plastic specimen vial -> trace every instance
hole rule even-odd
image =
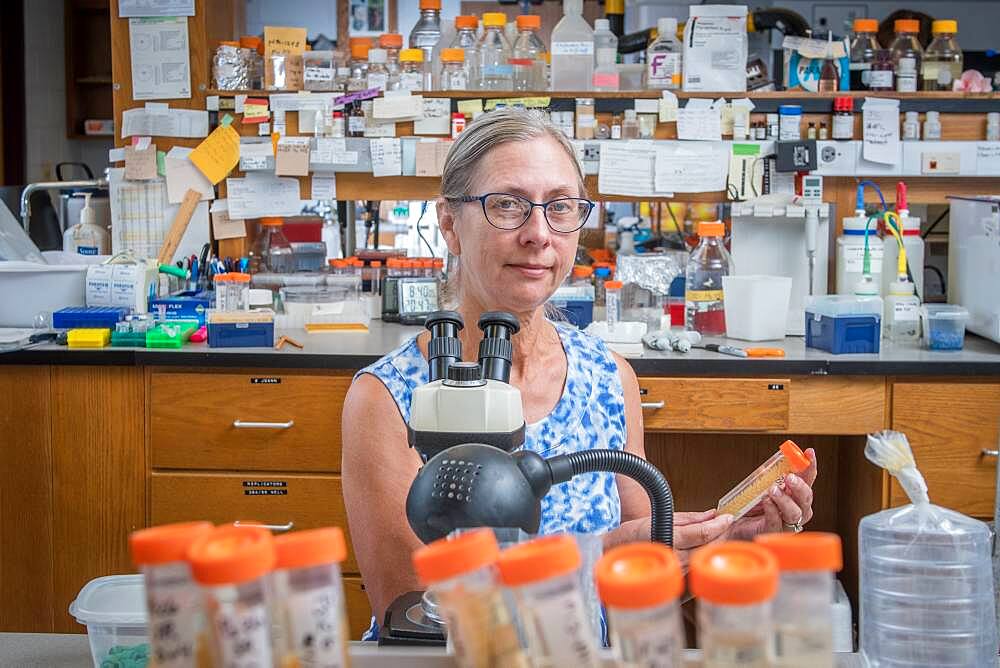
[[[494,533],[488,529],[476,529],[452,538],[441,539],[417,550],[412,558],[416,573],[435,598],[447,625],[449,642],[453,650],[457,664],[463,668],[488,668],[494,666],[529,666],[527,658],[521,649],[512,616],[505,603],[496,573],[495,564],[500,551]]]
[[[619,546],[610,550],[597,562],[594,573],[600,599],[606,605],[611,636],[611,648],[619,665],[637,668],[656,668],[682,665],[682,653],[684,642],[679,601],[684,588],[684,580],[679,561],[673,551],[666,546],[652,543],[636,543]]]
[[[188,668],[195,665],[204,621],[201,590],[192,578],[190,566],[186,560],[187,551],[192,543],[213,530],[210,522],[188,522],[160,526],[136,531],[130,535],[129,542],[133,561],[143,574],[146,596],[151,657],[158,668]]]
[[[810,461],[796,444],[789,439],[782,443],[777,452],[719,500],[717,514],[732,514],[735,520],[749,512],[768,492],[773,485],[783,486],[785,476],[791,473],[800,473],[810,466]]]
[[[622,320],[622,314],[621,293],[623,285],[621,281],[613,280],[604,282],[605,294],[607,328],[609,332],[614,332],[616,325]]]
[[[699,598],[697,616],[700,644],[703,650],[703,668],[767,668],[772,665],[774,638],[772,614],[772,601],[778,589],[778,566],[775,557],[761,546],[745,542],[728,541],[705,546],[694,553],[690,561],[689,586],[692,594]]]
[[[778,593],[774,601],[773,616],[775,635],[775,655],[774,666],[786,667],[809,666],[813,668],[829,668],[833,667],[833,609],[831,605],[834,588],[834,573],[842,569],[842,547],[840,537],[833,533],[805,532],[800,534],[786,533],[763,534],[756,537],[755,542],[769,551],[777,560],[780,574]]]
[[[275,608],[281,639],[278,649],[281,667],[321,666],[325,668],[345,668],[350,665],[348,653],[348,635],[343,588],[340,565],[347,556],[345,539],[341,528],[331,527],[289,533],[275,538],[276,564],[272,579],[275,595]]]
[[[268,590],[268,576],[275,563],[275,550],[272,536],[268,530],[258,526],[220,526],[199,539],[189,548],[188,557],[194,579],[202,586],[210,652],[213,666],[270,666],[274,664]]]
[[[578,574],[582,559],[576,541],[569,535],[562,534],[542,537],[511,547],[501,553],[497,563],[502,583],[513,591],[519,619],[532,665],[541,668],[568,666],[576,668],[597,668],[600,664]]]

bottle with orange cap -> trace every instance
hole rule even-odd
[[[747,542],[728,541],[706,545],[693,553],[689,566],[689,585],[691,593],[699,599],[697,609],[697,624],[699,631],[699,643],[703,651],[703,668],[767,668],[772,665],[774,653],[774,637],[772,603],[778,589],[779,572],[776,558],[762,546]]]
[[[537,15],[521,15],[516,18],[516,23],[519,33],[513,45],[510,62],[513,67],[513,88],[517,91],[542,91],[547,90],[547,84],[545,76],[545,60],[546,48],[543,42],[539,39],[538,34],[541,28],[541,18]]]
[[[398,89],[419,92],[425,90],[430,90],[430,82],[424,68],[424,55],[421,49],[403,49],[400,53],[400,66],[398,84]]]
[[[571,535],[561,534],[542,537],[505,549],[497,560],[501,583],[514,593],[520,625],[525,635],[526,649],[534,666],[586,668],[595,668],[601,664],[596,649],[597,631],[593,627],[581,585],[580,572],[582,558],[575,539]]]
[[[367,85],[368,61],[368,56],[371,46],[371,42],[370,38],[351,38],[350,49],[351,57],[350,66],[350,71],[346,86],[348,92],[352,92],[365,90]]]
[[[606,319],[608,333],[613,332],[618,323],[622,321],[622,309],[621,294],[624,282],[616,280],[604,281]]]
[[[409,34],[409,47],[421,49],[424,54],[424,62],[429,71],[434,71],[430,68],[434,61],[434,50],[441,37],[441,0],[419,0],[420,17]]]
[[[897,19],[894,23],[895,36],[890,47],[894,70],[899,73],[901,62],[904,58],[913,59],[912,66],[915,72],[921,72],[923,53],[918,37],[920,29],[920,21],[915,19]]]
[[[129,545],[133,562],[144,575],[151,654],[158,668],[188,668],[195,666],[199,650],[199,639],[204,621],[201,591],[192,578],[190,566],[187,561],[187,552],[192,543],[212,530],[210,522],[188,522],[160,526],[136,531],[129,536]]]
[[[441,67],[438,79],[440,89],[444,91],[455,90],[465,91],[469,89],[469,80],[465,65],[465,52],[459,48],[445,48],[440,51]]]
[[[700,241],[691,254],[686,267],[685,286],[686,330],[695,331],[703,335],[720,336],[725,335],[725,322],[724,299],[722,278],[729,275],[732,265],[732,260],[724,243],[725,226],[721,221],[699,222],[698,229]]]
[[[509,60],[511,56],[511,47],[505,35],[505,30],[507,19],[506,14],[499,12],[488,12],[483,14],[484,32],[478,44],[478,52],[479,88],[483,90],[513,90],[513,70]]]
[[[474,90],[479,88],[478,56],[478,45],[479,41],[477,33],[479,22],[478,16],[470,15],[460,15],[455,18],[454,24],[456,31],[455,36],[449,47],[453,49],[461,49],[464,53],[464,67],[466,72],[467,90]]]
[[[390,74],[398,74],[400,67],[400,57],[403,46],[403,38],[401,34],[397,33],[386,33],[379,36],[378,44],[380,48],[385,49],[387,57],[386,63],[386,67]]]
[[[804,532],[763,534],[754,538],[755,542],[769,551],[776,558],[780,574],[778,593],[774,602],[773,615],[775,630],[775,661],[773,665],[790,668],[804,666],[819,668],[833,668],[833,624],[831,604],[835,573],[842,569],[842,549],[840,537],[834,533]]]
[[[618,546],[606,552],[596,564],[594,574],[599,596],[606,607],[611,634],[611,649],[620,665],[640,668],[681,667],[684,638],[679,599],[684,589],[684,580],[678,558],[668,546],[652,543],[635,543]]]
[[[491,529],[476,529],[451,538],[437,540],[417,550],[412,557],[414,568],[421,582],[437,603],[448,628],[448,640],[460,668],[526,667],[530,665],[521,649],[512,617],[504,601],[497,577],[495,565],[499,554],[499,547]]]
[[[199,538],[188,548],[187,557],[194,580],[202,587],[207,622],[208,640],[214,666],[248,667],[253,666],[269,667],[275,665],[272,641],[272,620],[268,578],[277,559],[272,534],[262,526],[218,526]]]
[[[850,90],[867,90],[870,85],[870,75],[876,52],[880,47],[875,37],[878,31],[878,20],[868,18],[856,18],[853,23],[853,34],[850,44]]]
[[[346,559],[346,545],[342,529],[330,527],[289,533],[274,538],[276,561],[272,579],[277,620],[280,631],[281,641],[278,651],[280,668],[303,668],[309,666],[321,666],[325,668],[347,668],[350,664],[348,652],[348,629],[340,564]]]
[[[791,473],[800,474],[809,467],[810,461],[796,443],[787,439],[780,446],[778,451],[769,458],[748,476],[720,499],[717,510],[717,514],[731,514],[736,519],[742,517],[761,501],[774,485],[783,486],[785,477]]]

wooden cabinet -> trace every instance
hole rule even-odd
[[[1000,441],[1000,383],[896,382],[893,387],[892,404],[892,428],[906,434],[913,450],[917,465],[926,480],[930,499],[935,503],[975,517],[993,519],[997,457],[983,455],[983,450],[996,450]],[[893,478],[890,490],[890,501],[893,506],[909,503],[905,494]]]
[[[323,472],[338,472],[341,465],[341,417],[343,402],[352,378],[265,370],[249,373],[151,372],[150,377],[150,442],[153,468]]]

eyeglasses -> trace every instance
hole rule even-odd
[[[485,217],[492,226],[502,230],[513,230],[519,228],[527,221],[535,207],[542,208],[547,224],[554,232],[567,234],[579,230],[585,223],[595,205],[592,201],[583,198],[561,197],[546,202],[536,203],[517,195],[506,193],[489,193],[479,196],[467,195],[456,199],[463,203],[480,202]]]

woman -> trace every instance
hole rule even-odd
[[[450,252],[459,259],[459,271],[449,280],[465,323],[476,323],[481,313],[496,309],[516,314],[522,327],[513,340],[513,364],[510,381],[521,391],[526,427],[525,448],[548,455],[590,448],[624,449],[644,458],[643,425],[638,384],[631,366],[599,341],[567,325],[546,320],[543,306],[572,269],[580,230],[592,207],[572,146],[557,128],[537,114],[512,109],[488,112],[467,127],[448,152],[437,209],[439,225]],[[420,544],[405,518],[405,498],[420,465],[417,453],[406,445],[411,391],[428,380],[427,347],[429,335],[426,331],[358,374],[346,397],[343,420],[343,486],[352,541],[376,620],[382,620],[387,606],[400,594],[420,588],[409,561]],[[649,539],[650,509],[646,494],[634,481],[597,472],[554,487],[543,502],[541,532],[573,531],[605,534],[605,548],[619,543]],[[748,538],[757,533],[801,526],[811,518],[812,483],[816,475],[815,452],[807,450],[812,465],[801,477],[789,475],[785,492],[775,487],[754,514],[734,523],[731,515],[716,516],[714,511],[675,514],[674,543],[683,560],[696,547],[724,537]],[[460,336],[466,360],[474,359],[482,333],[473,325],[465,328]]]

